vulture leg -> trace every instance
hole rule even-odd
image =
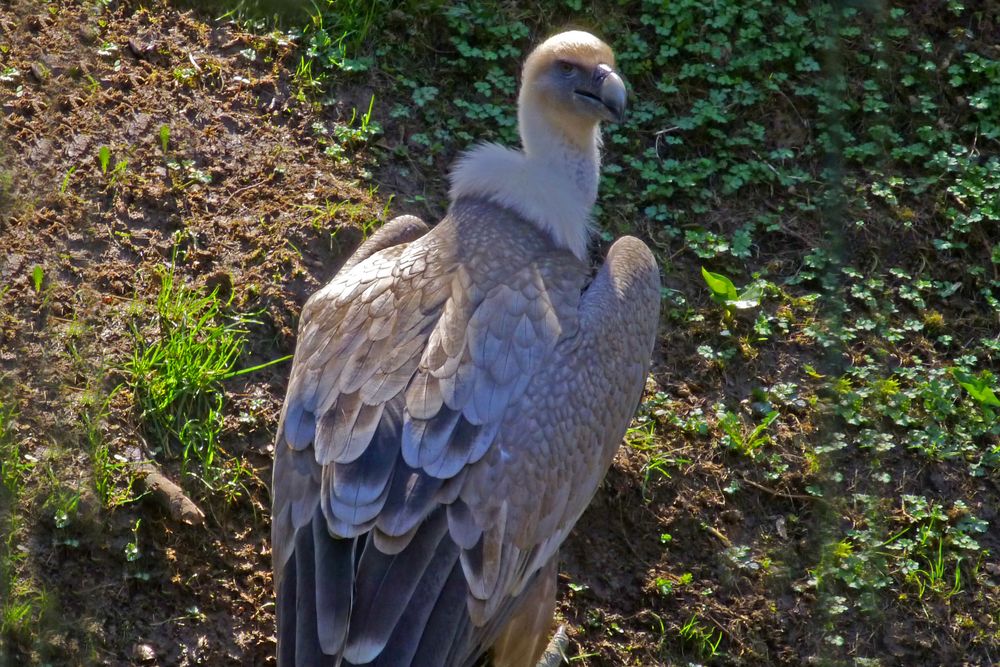
[[[556,603],[557,563],[559,557],[555,556],[539,571],[534,582],[521,594],[517,610],[503,629],[492,648],[493,660],[492,667],[534,667],[545,650],[552,627]]]

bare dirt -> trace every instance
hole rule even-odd
[[[132,302],[155,300],[158,270],[182,250],[181,277],[190,284],[233,291],[233,310],[259,312],[245,367],[292,353],[298,313],[308,295],[331,277],[362,236],[360,227],[384,216],[389,190],[374,192],[364,163],[331,160],[318,148],[312,124],[330,122],[340,111],[298,101],[291,76],[297,61],[294,45],[161,4],[68,2],[54,4],[16,0],[0,5],[0,70],[17,69],[19,76],[0,84],[3,117],[0,215],[0,382],[18,407],[17,434],[35,463],[34,486],[83,488],[78,519],[68,532],[56,528],[42,492],[22,500],[27,573],[48,596],[36,633],[0,645],[0,664],[273,665],[274,639],[268,520],[271,443],[288,367],[276,366],[230,382],[224,448],[253,465],[255,474],[245,493],[232,504],[193,492],[208,516],[203,526],[180,525],[148,499],[107,511],[88,490],[90,466],[80,414],[87,394],[108,392],[121,381],[121,362],[133,343],[128,329]],[[662,665],[663,641],[672,641],[669,653],[698,661],[699,651],[657,628],[682,625],[693,609],[727,635],[730,664],[796,665],[825,651],[815,627],[825,616],[809,593],[794,594],[824,537],[814,528],[838,524],[820,501],[793,487],[773,488],[739,465],[684,445],[679,434],[670,484],[647,485],[641,456],[624,447],[604,487],[564,550],[559,612],[571,627],[570,654],[586,665]],[[964,663],[962,629],[946,637],[929,632],[954,614],[943,601],[922,621],[883,608],[879,628],[857,626],[857,635],[871,633],[887,664],[921,664],[930,651],[942,665]],[[660,386],[700,408],[698,378],[685,380],[683,359],[693,354],[694,342],[666,331],[663,355],[655,370]],[[786,543],[786,559],[772,572],[726,568],[718,555],[724,548],[752,539]],[[115,452],[126,455],[138,438],[128,396],[115,396],[103,429]],[[977,516],[994,521],[998,490],[985,483],[967,494],[978,499]],[[898,479],[944,486],[953,483],[947,473],[907,469]],[[692,573],[694,581],[667,598],[657,590],[656,578],[676,584],[680,573]],[[722,490],[736,478],[754,490],[733,503]],[[382,183],[399,184],[408,178],[386,166],[376,174]],[[128,563],[122,552],[136,534],[142,558]],[[800,361],[761,359],[746,377],[765,368]],[[99,147],[110,148],[109,174],[100,168]],[[37,290],[31,272],[43,266],[45,283]],[[162,125],[170,126],[168,151],[160,146]],[[179,477],[175,462],[164,461],[166,474]],[[110,173],[121,160],[128,163],[116,179]],[[325,203],[347,203],[322,216]],[[427,192],[443,198],[439,180]],[[975,619],[993,629],[1000,619]],[[983,543],[1000,550],[995,534]]]
[[[0,9],[4,48],[0,68],[16,67],[23,75],[3,89],[3,163],[12,180],[4,192],[7,208],[0,223],[0,375],[17,400],[19,432],[30,455],[70,487],[89,477],[78,407],[87,390],[108,391],[120,381],[121,352],[131,347],[127,310],[131,301],[154,299],[159,286],[155,270],[170,261],[177,246],[185,254],[185,281],[235,290],[234,309],[260,311],[248,366],[292,352],[297,314],[306,297],[335,272],[341,257],[361,239],[357,219],[377,220],[382,208],[352,169],[319,157],[308,127],[319,119],[293,106],[286,67],[291,47],[254,38],[231,25],[209,24],[186,12],[121,6],[110,13],[90,3],[61,3],[55,12],[42,3],[18,2]],[[46,660],[54,664],[128,664],[150,647],[161,664],[263,664],[274,651],[267,518],[270,445],[286,371],[278,367],[230,384],[230,415],[250,414],[253,418],[227,422],[227,450],[247,457],[256,470],[256,486],[233,506],[207,504],[208,522],[196,528],[176,524],[148,502],[106,513],[87,492],[82,498],[76,548],[57,544],[51,520],[29,527],[30,566],[60,616],[41,645],[13,647],[14,665]],[[134,417],[124,396],[113,401],[106,431],[120,455],[135,447]],[[116,183],[100,168],[99,147],[109,146],[112,166],[127,160],[125,172]],[[337,216],[313,225],[314,209],[328,200],[348,203]],[[138,518],[141,558],[134,566],[121,556]],[[44,267],[44,287],[36,291],[32,276],[33,266]],[[168,155],[161,150],[160,126],[170,126]],[[261,50],[253,63],[240,53],[254,42]],[[167,158],[191,165],[169,170]],[[40,506],[29,515],[45,516]]]

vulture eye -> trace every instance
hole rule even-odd
[[[574,74],[576,69],[571,63],[564,61],[558,61],[558,70],[563,76],[568,78]]]

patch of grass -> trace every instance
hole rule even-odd
[[[672,472],[690,464],[691,460],[675,451],[668,449],[662,441],[658,426],[658,420],[670,415],[667,395],[662,392],[656,392],[639,406],[638,414],[626,434],[625,443],[643,457],[643,474],[642,495],[647,501],[651,500],[650,492],[657,482],[671,478]],[[696,416],[692,422],[698,422]]]
[[[0,635],[15,646],[30,646],[39,633],[39,626],[47,622],[53,611],[53,599],[45,590],[34,586],[30,579],[18,576],[13,578],[15,585],[7,592],[8,594],[0,604]],[[0,562],[0,576],[7,574],[2,571],[6,564]]]
[[[759,449],[765,445],[771,442],[771,436],[767,430],[780,414],[777,410],[772,410],[762,417],[759,423],[746,425],[737,413],[727,411],[724,406],[718,405],[717,410],[717,424],[723,435],[720,441],[723,446],[751,458],[755,458]]]
[[[323,147],[323,153],[338,160],[346,160],[347,155],[355,153],[364,147],[382,132],[381,127],[372,117],[375,99],[373,95],[369,101],[367,110],[359,116],[357,109],[352,109],[352,116],[344,123],[337,122],[329,129],[324,123],[318,122],[314,123],[312,129],[318,144]]]
[[[109,414],[109,405],[118,388],[102,399],[96,392],[87,392],[81,401],[80,419],[83,427],[85,440],[92,467],[92,481],[94,489],[103,506],[111,510],[133,502],[139,498],[133,489],[135,482],[132,465],[125,457],[118,453],[113,453],[104,433],[105,421]]]
[[[722,632],[703,623],[699,620],[697,615],[693,615],[678,629],[678,634],[685,645],[692,647],[698,656],[705,659],[711,659],[716,655],[723,636]]]
[[[24,537],[25,527],[20,505],[28,477],[35,463],[23,453],[13,426],[17,414],[6,395],[0,393],[0,658],[12,653],[12,648],[30,645],[37,634],[40,621],[51,608],[49,596],[27,572],[27,551],[18,548]]]
[[[31,462],[24,459],[14,429],[15,420],[17,415],[15,408],[6,397],[0,394],[0,483],[7,499],[15,499],[19,496],[24,484],[25,479],[32,466]]]
[[[229,464],[221,446],[225,393],[222,382],[237,375],[257,369],[236,370],[246,342],[249,325],[255,322],[249,316],[226,313],[233,299],[223,302],[216,289],[207,294],[181,282],[172,266],[159,273],[160,288],[150,324],[134,317],[131,328],[135,349],[124,368],[136,407],[139,423],[153,450],[169,457],[179,457],[185,471],[201,478],[210,489],[226,483],[226,474],[241,476],[247,469]]]
[[[327,72],[366,72],[373,64],[373,59],[360,53],[361,48],[367,38],[377,18],[389,8],[389,3],[370,0],[324,0],[315,4],[309,21],[301,33],[301,38],[305,53],[303,57],[314,64],[318,81],[322,84]]]
[[[299,25],[308,20],[311,12],[315,11],[316,3],[311,0],[177,0],[176,5],[204,12],[216,17],[236,20],[262,32],[276,25]]]

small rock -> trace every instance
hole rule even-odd
[[[79,37],[84,44],[91,44],[95,43],[100,35],[100,32],[98,28],[92,25],[83,25],[79,30]]]
[[[147,664],[156,661],[156,651],[151,645],[144,643],[138,643],[133,646],[132,655],[137,662]]]
[[[128,39],[128,47],[135,57],[142,58],[146,56],[152,52],[155,46],[155,42],[148,37],[139,36],[141,37],[133,37]]]
[[[31,73],[38,82],[43,84],[51,77],[51,70],[43,63],[39,61],[31,62],[30,69]]]
[[[721,512],[721,519],[725,522],[732,525],[740,523],[743,521],[743,513],[736,509],[729,509]]]

